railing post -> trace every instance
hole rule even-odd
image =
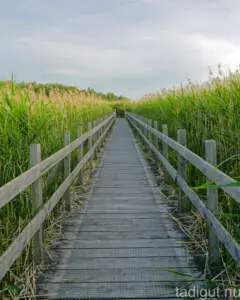
[[[100,132],[100,138],[101,138],[104,131],[103,132],[103,127],[101,127]],[[100,122],[101,123],[105,120],[103,119],[105,118],[101,117]],[[103,143],[103,139],[100,144],[100,147],[102,147],[104,142]]]
[[[168,146],[163,140],[162,145],[162,153],[164,157],[168,160]],[[167,136],[168,136],[168,128],[167,124],[162,124],[162,133]]]
[[[92,148],[93,138],[92,134],[91,134],[88,139],[88,150],[89,152]],[[91,158],[89,160],[89,166],[91,170],[93,167],[93,156],[91,156]],[[90,132],[92,128],[92,123],[90,122],[88,122],[88,131]]]
[[[42,189],[42,179],[41,177],[35,181],[31,186],[32,212],[34,216],[38,210],[42,206],[43,202]],[[32,241],[33,251],[33,257],[34,261],[36,264],[40,264],[43,260],[43,233],[42,226],[41,226],[34,236]],[[41,148],[40,144],[31,144],[30,147],[30,166],[32,167],[41,162]]]
[[[157,131],[159,127],[158,121],[154,121],[154,127]],[[156,134],[155,137],[155,145],[158,149],[158,138]]]
[[[187,181],[187,160],[180,155],[178,153],[178,173],[183,179]],[[189,210],[190,208],[190,202],[180,188],[179,189],[178,193],[179,197],[179,211],[181,212],[185,212]],[[186,146],[187,145],[186,130],[184,129],[179,129],[177,132],[177,140],[181,145]]]
[[[144,135],[147,139],[148,135],[148,131],[147,127],[148,123],[148,121],[144,116],[143,122],[144,120],[144,129],[143,127],[144,131]]]
[[[217,237],[211,229],[209,229],[208,232],[208,260],[210,268],[218,263],[220,259],[219,242]],[[206,160],[211,164],[215,166],[217,165],[216,140],[206,140],[205,143],[205,152]],[[218,212],[218,190],[217,188],[215,189],[207,189],[207,205],[208,209],[214,213]]]
[[[150,130],[150,129],[152,126],[152,121],[153,120],[149,119],[149,128],[150,126],[149,131],[149,141],[152,143],[153,142],[152,139],[153,136]]]
[[[149,139],[149,119],[146,119],[146,138]]]
[[[97,131],[93,136],[93,144],[94,146],[97,141],[97,133],[98,135]],[[93,124],[93,128],[97,126],[97,120],[94,120]],[[94,154],[94,158],[96,158],[97,150],[98,149],[95,149]]]
[[[83,156],[83,144],[82,142],[78,149],[78,156],[77,158],[79,164],[81,160],[82,160]],[[77,129],[77,135],[79,139],[82,136],[83,132],[83,128],[82,126],[78,126]],[[78,180],[78,184],[82,183],[82,181],[83,173],[81,169]]]
[[[64,177],[65,179],[70,175],[71,171],[71,153],[64,158]],[[71,194],[70,187],[65,193],[64,198],[65,206],[67,211],[70,211],[71,209]],[[71,132],[67,131],[64,136],[64,145],[65,147],[70,144],[70,133]]]
[[[145,125],[140,125],[140,128],[143,134],[145,133]],[[145,119],[142,115],[141,117],[141,120],[144,124],[145,120]]]

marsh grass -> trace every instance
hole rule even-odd
[[[36,88],[31,85],[17,85],[12,81],[0,84],[0,139],[1,143],[0,154],[0,187],[30,168],[29,155],[30,143],[37,143],[41,144],[42,156],[43,160],[63,147],[64,143],[64,131],[71,131],[71,141],[77,137],[77,126],[82,125],[85,133],[87,130],[87,124],[111,112],[113,110],[104,99],[93,94],[88,95],[77,90],[69,89],[48,88],[48,93],[44,90],[38,90],[36,93]],[[0,210],[0,255],[2,254],[32,218],[31,205],[30,190],[26,189],[22,194]],[[22,290],[22,286],[30,293],[26,285],[22,283],[21,275],[25,269],[30,274],[34,274],[37,268],[33,264],[29,246],[26,251],[20,256],[7,276],[0,284],[1,290],[6,290],[9,297],[15,298]],[[58,234],[57,224],[53,223],[58,213],[64,209],[58,207],[51,214],[45,223],[45,228],[51,228],[51,234]],[[62,178],[61,171],[53,186],[48,189],[44,190],[44,201],[46,201],[53,192],[56,187],[61,183]],[[76,165],[76,152],[72,156],[72,166]],[[33,280],[29,277],[31,282],[30,289],[34,289]]]
[[[177,129],[186,129],[187,133],[187,147],[205,159],[205,148],[204,141],[208,139],[215,139],[217,143],[217,159],[220,169],[227,174],[239,181],[240,167],[240,103],[240,74],[238,70],[224,75],[219,65],[218,73],[216,77],[211,76],[208,82],[201,85],[195,85],[190,82],[181,88],[161,91],[161,93],[149,95],[143,99],[132,103],[131,110],[136,113],[144,116],[149,119],[156,120],[161,124],[168,124],[169,137],[176,139]],[[219,189],[219,201],[220,211],[217,215],[220,220],[237,241],[240,242],[240,205]],[[199,170],[190,165],[188,167],[188,182],[190,186],[195,187],[197,192],[204,201],[206,200],[206,187],[216,188],[213,183],[209,182],[206,186],[206,179]],[[223,265],[232,265],[233,261],[224,249],[222,249],[223,261]],[[177,167],[177,154],[170,150],[169,159],[175,168]],[[161,144],[159,146],[161,150]]]

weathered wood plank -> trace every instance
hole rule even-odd
[[[67,178],[71,173],[71,154],[68,154],[64,159],[64,178]],[[66,210],[69,211],[71,210],[71,192],[68,188],[64,194],[64,202]],[[71,140],[71,136],[69,131],[66,131],[64,137],[64,145],[65,147],[70,144]]]
[[[61,297],[60,299],[69,299],[73,298],[78,299],[140,299],[148,299],[152,297],[157,300],[157,296],[161,295],[161,299],[165,296],[169,300],[171,300],[171,297],[176,300],[175,285],[172,283],[170,284],[158,282],[152,282],[126,283],[128,282],[122,283],[88,283],[86,286],[86,283],[73,283],[63,283],[59,285],[57,284],[48,284],[47,287],[51,292],[48,293],[48,299],[55,299]],[[46,289],[46,285],[42,285],[43,291]]]
[[[166,256],[169,249],[165,249],[165,256],[157,257],[111,257],[103,258],[105,257],[95,258],[96,257],[84,258],[74,257],[70,256],[66,265],[58,264],[58,269],[72,270],[99,269],[105,270],[112,269],[120,269],[133,268],[131,269],[140,268],[154,268],[158,269],[162,267],[163,268],[167,268],[172,269],[178,265],[178,268],[187,269],[192,268],[196,269],[196,267],[190,259],[185,256],[172,256],[174,257]]]
[[[104,154],[100,169],[95,178],[95,182],[90,193],[90,198],[86,205],[86,210],[82,213],[79,209],[66,220],[62,240],[57,242],[54,246],[53,257],[57,258],[56,262],[50,265],[51,270],[46,271],[47,277],[41,290],[51,294],[56,290],[56,298],[65,296],[69,298],[76,296],[81,298],[85,297],[83,289],[87,291],[88,296],[97,298],[101,297],[122,299],[121,295],[135,299],[164,297],[164,291],[159,289],[156,293],[152,284],[155,277],[157,285],[161,285],[161,280],[167,283],[167,279],[174,285],[173,273],[161,270],[160,266],[186,273],[196,274],[196,267],[192,262],[191,255],[187,256],[184,247],[185,242],[182,238],[182,234],[174,230],[174,226],[167,212],[164,200],[162,205],[160,199],[156,200],[156,189],[150,179],[150,174],[148,169],[144,164],[136,145],[128,123],[124,120],[117,120],[115,127]],[[149,284],[147,288],[149,297],[145,296],[144,292],[138,290],[140,286],[144,289],[145,283]],[[138,276],[140,281],[137,281],[135,275],[139,270],[144,275]],[[174,287],[170,285],[168,293],[175,292]],[[144,179],[145,185],[140,181],[134,180],[134,178]],[[95,294],[91,292],[92,288],[99,291]],[[153,271],[158,271],[157,275],[152,275]],[[122,171],[118,177],[118,170]],[[121,292],[121,288],[126,290]],[[128,270],[132,270],[129,274]]]
[[[210,268],[215,264],[220,262],[220,253],[219,242],[217,237],[214,232],[210,229],[209,228],[208,235],[208,261]],[[218,165],[217,164],[216,140],[206,140],[205,143],[205,150],[206,160],[214,166]],[[207,206],[210,211],[214,214],[219,212],[218,203],[218,190],[216,189],[207,189]]]
[[[35,215],[36,213],[41,207],[43,203],[42,178],[41,180],[41,176],[37,181],[32,184],[31,189],[31,198],[32,214]],[[36,234],[34,235],[33,240],[32,247],[33,245],[33,257],[35,264],[39,264],[43,262],[43,233],[42,226],[40,226],[40,227]],[[30,147],[30,166],[32,167],[37,164],[41,162],[41,148],[40,144],[31,144]]]
[[[128,248],[114,249],[110,248],[102,249],[94,248],[92,249],[72,249],[71,252],[71,257],[74,258],[136,258],[140,257],[144,258],[149,257],[158,257],[160,262],[162,257],[176,257],[176,252],[174,248],[170,248],[167,252],[165,248]],[[182,248],[181,249],[181,254],[180,252],[182,258],[188,259],[188,253],[186,249]],[[59,257],[63,254],[64,254],[65,249],[56,249],[56,250],[54,255]]]
[[[134,269],[129,268],[123,269],[112,269],[107,272],[101,269],[85,269],[83,273],[81,270],[63,270],[57,269],[57,276],[55,276],[55,270],[49,272],[43,277],[41,282],[46,284],[49,283],[57,283],[61,282],[64,283],[64,281],[79,283],[87,283],[94,282],[92,283],[100,282],[104,283],[117,282],[150,282],[154,281],[163,282],[178,282],[185,281],[186,284],[188,284],[192,281],[197,280],[190,276],[182,277],[175,274],[158,269],[154,268],[136,268]],[[196,278],[199,274],[196,271]],[[177,266],[176,270],[180,269]],[[193,272],[193,270],[190,271]]]
[[[122,240],[94,240],[96,241],[88,240],[78,240],[74,241],[74,245],[71,240],[65,240],[63,239],[60,244],[59,242],[56,246],[57,249],[74,249],[72,248],[80,249],[89,248],[87,249],[98,248],[102,248],[100,249],[109,248],[115,249],[128,248],[151,248],[155,247],[160,248],[183,248],[185,243],[186,242],[181,239],[176,239],[165,238],[161,239],[146,239],[142,240],[142,239],[138,240],[138,239],[131,240],[126,243],[123,243]]]
[[[189,211],[191,206],[189,201],[180,188],[178,190],[179,212],[184,212]],[[178,173],[186,182],[187,180],[187,160],[180,155],[178,155]],[[178,143],[186,147],[187,145],[186,129],[179,129],[177,132],[177,137]]]
[[[171,232],[171,236],[170,237],[170,232],[165,229],[165,231],[158,231],[154,230],[150,231],[142,230],[136,231],[138,230],[130,231],[116,231],[118,232],[110,231],[86,231],[72,232],[68,230],[68,231],[64,232],[63,237],[64,239],[93,240],[117,240],[121,239],[122,241],[127,242],[130,240],[135,239],[162,239],[173,238],[173,234],[176,239],[183,237],[181,236],[184,236],[180,233]]]

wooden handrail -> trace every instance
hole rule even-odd
[[[142,126],[146,126],[149,131],[156,136],[162,141],[169,146],[194,166],[200,170],[209,180],[214,182],[219,185],[223,185],[238,182],[232,178],[208,162],[186,147],[180,144],[166,135],[155,129],[151,127],[135,116],[135,115],[128,113],[127,115],[132,119]],[[236,186],[231,187],[222,187],[223,190],[233,198],[236,202],[240,203],[240,187]]]
[[[68,155],[76,149],[82,144],[89,138],[107,124],[108,124],[111,119],[116,115],[112,113],[108,118],[92,129],[68,145],[41,162],[17,177],[0,188],[0,209],[4,206],[38,179],[61,161]]]
[[[32,168],[9,183],[17,182],[17,189],[10,190],[9,184],[6,185],[1,188],[1,203],[7,204],[13,197],[13,195],[18,195],[22,190],[23,192],[22,185],[26,188],[42,176],[46,171],[46,165],[49,171],[49,166],[53,167],[60,161],[59,157],[63,159],[69,154],[80,146],[87,139],[100,130],[102,134],[78,163],[74,170],[69,174],[47,202],[40,208],[38,212],[8,248],[2,255],[0,258],[0,279],[1,281],[13,264],[20,255],[26,246],[40,228],[46,218],[66,192],[84,166],[91,158],[98,147],[99,147],[114,123],[115,117],[115,113],[113,113],[105,120],[95,127],[90,131],[59,151],[49,158],[41,162],[37,166]],[[29,174],[34,174],[34,180],[31,178]],[[7,195],[7,201],[2,197]],[[26,178],[27,183],[23,182]]]
[[[127,117],[131,124],[144,141],[162,163],[174,181],[188,197],[193,204],[207,223],[212,232],[214,232],[218,239],[225,247],[234,259],[236,261],[240,264],[240,245],[234,238],[225,228],[210,209],[206,206],[200,198],[187,183],[185,179],[181,177],[178,171],[172,166],[168,160],[150,140],[145,130],[141,130],[137,125],[137,124],[145,128],[164,142],[173,149],[177,151],[177,153],[201,170],[205,170],[204,174],[209,178],[214,179],[218,178],[218,183],[222,182],[223,180],[229,182],[236,182],[234,180],[200,157],[188,149],[150,126],[135,115],[127,113]],[[234,191],[232,194],[229,187],[227,190],[228,194],[237,197],[238,201],[240,200],[240,188],[234,187]],[[209,255],[211,258],[211,252],[213,248],[211,243],[211,248],[209,248]]]

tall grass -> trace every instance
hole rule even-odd
[[[84,125],[84,131],[87,131],[87,125],[89,121],[92,121],[111,112],[112,108],[100,97],[94,94],[88,95],[77,90],[66,89],[66,91],[55,88],[48,89],[48,94],[44,90],[36,91],[35,87],[28,85],[16,85],[13,81],[6,83],[1,83],[0,89],[0,186],[14,178],[25,171],[30,168],[29,155],[30,143],[37,143],[41,144],[42,156],[43,160],[64,146],[64,131],[70,131],[72,140],[77,137],[77,125]],[[13,240],[21,231],[26,225],[32,217],[31,210],[29,207],[29,191],[27,190],[9,204],[0,210],[0,256]],[[25,265],[24,260],[29,259],[29,255],[26,252],[19,260],[12,270],[14,274],[21,278],[22,269]],[[3,282],[1,287],[8,289],[8,285],[12,283],[8,274],[6,281]],[[15,295],[20,291],[13,289],[12,293]],[[45,194],[45,202],[48,195]]]
[[[44,92],[36,93],[31,87],[31,85],[26,88],[20,88],[12,83],[10,83],[0,90],[0,139],[1,143],[0,156],[0,186],[18,175],[29,168],[29,147],[31,143],[40,143],[42,148],[42,156],[45,158],[60,149],[63,145],[64,131],[69,130],[72,135],[72,139],[76,138],[76,133],[77,125],[83,124],[86,130],[87,126],[87,122],[92,121],[110,112],[111,108],[107,103],[100,98],[88,96],[79,92],[74,92],[70,91],[63,93],[56,90],[51,91],[48,98]]]
[[[157,121],[161,124],[167,124],[169,129],[169,136],[176,139],[177,129],[186,129],[187,133],[187,147],[205,159],[204,141],[207,139],[215,139],[217,142],[218,164],[222,162],[230,157],[232,157],[220,166],[223,171],[232,177],[238,177],[240,174],[240,78],[239,70],[234,73],[230,72],[226,75],[223,74],[221,68],[219,68],[217,76],[210,78],[208,82],[201,85],[195,85],[190,82],[181,88],[177,89],[165,90],[158,94],[148,96],[143,99],[132,104],[131,109],[136,113]],[[220,203],[220,213],[222,221],[239,242],[240,240],[239,230],[240,224],[240,208],[238,204],[221,192]],[[204,183],[206,179],[193,167],[188,167],[188,179],[191,186],[198,186]],[[176,155],[171,153],[170,158],[172,163],[176,166]],[[205,195],[205,191],[201,193],[203,199]],[[232,213],[236,214],[235,218]]]

